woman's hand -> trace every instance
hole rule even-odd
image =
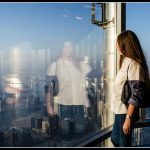
[[[130,134],[131,130],[131,125],[132,121],[131,118],[126,118],[124,123],[123,126],[123,130],[124,134],[127,134],[125,135]]]
[[[126,114],[126,118],[124,123],[123,126],[123,131],[125,135],[126,133],[126,135],[131,133],[131,128],[132,122],[131,115],[132,117],[137,108],[133,105],[131,104],[129,104],[128,109]]]

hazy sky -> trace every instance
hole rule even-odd
[[[16,3],[0,3],[0,48],[2,49],[14,47],[17,45],[31,47],[36,49],[43,48],[57,47],[59,45],[65,40],[71,39],[72,41],[77,42],[81,40],[87,36],[93,29],[97,27],[90,23],[91,17],[91,3],[58,3]],[[149,17],[150,19],[150,3],[143,3],[127,3],[126,20],[126,25],[127,29],[130,29],[136,32],[138,36],[145,51],[149,51],[149,47],[150,32],[149,28],[150,24]]]
[[[126,28],[134,31],[138,36],[142,46],[146,54],[148,54],[147,57],[150,57],[150,18],[150,3],[145,3],[139,2],[141,3],[136,2],[138,3],[127,3],[126,8]]]
[[[0,3],[0,43],[1,47],[9,47],[13,46],[17,44],[27,43],[34,48],[48,48],[52,46],[56,46],[60,44],[64,40],[70,39],[75,42],[79,41],[88,35],[88,34],[95,26],[92,25],[90,21],[91,19],[91,12],[90,3],[66,3],[61,3],[6,3]]]

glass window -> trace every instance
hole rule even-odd
[[[103,29],[91,23],[91,3],[0,3],[0,26],[1,30],[0,43],[0,72],[1,76],[0,89],[0,135],[3,139],[2,146],[15,147],[13,146],[54,147],[71,146],[91,136],[103,129],[104,120],[103,105],[104,100],[103,69]],[[96,15],[98,19],[102,15],[97,13]],[[96,11],[100,6],[98,7],[96,5]]]
[[[150,61],[149,56],[150,58],[149,46],[149,42],[150,34],[149,25],[150,23],[148,18],[150,17],[150,3],[127,3],[126,8],[127,9],[126,14],[126,28],[134,31],[137,35],[139,39],[145,55],[149,70],[150,70]],[[133,141],[133,145],[136,146],[143,145],[145,146],[149,144],[148,140],[150,128],[149,127],[146,127],[142,128],[134,129],[133,136],[134,134]],[[149,119],[150,117],[150,108],[146,108],[146,118]],[[137,133],[139,137],[139,138],[136,137]]]

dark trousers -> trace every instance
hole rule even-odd
[[[114,146],[117,147],[131,147],[132,145],[132,131],[131,129],[130,134],[126,135],[125,133],[124,135],[123,129],[123,125],[125,121],[126,115],[127,114],[116,114],[115,116],[115,120],[111,136],[111,140]],[[137,113],[132,121],[132,126],[138,119],[138,111]]]
[[[62,120],[66,118],[70,118],[77,119],[84,118],[84,106],[82,105],[59,105],[59,119]]]

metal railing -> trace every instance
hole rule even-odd
[[[86,140],[85,138],[83,141],[79,141],[81,142],[77,144],[76,142],[74,145],[74,147],[96,147],[96,145],[98,145],[102,142],[108,139],[109,138],[110,138],[113,126],[112,124],[111,126],[110,126],[105,129],[101,131],[100,131],[93,136],[89,137],[88,136]],[[150,127],[150,119],[140,120],[142,119],[138,120],[134,125],[133,127],[134,131],[136,129],[140,129],[144,127]],[[143,147],[147,145],[141,145],[142,144],[140,142],[136,141],[136,145],[134,142],[133,145],[135,147],[141,146],[140,145]],[[134,133],[133,136],[136,136]],[[136,138],[138,137],[134,137],[132,138]],[[140,132],[140,130],[137,131]],[[139,139],[142,140],[144,139]],[[142,138],[141,136],[140,138]]]
[[[87,139],[83,139],[83,141],[79,141],[81,142],[77,144],[76,142],[73,146],[76,147],[95,147],[95,146],[100,144],[102,142],[109,138],[111,135],[112,130],[113,126],[112,124],[111,126],[110,126],[103,130],[96,133],[94,136],[92,134],[91,136],[86,138]]]

